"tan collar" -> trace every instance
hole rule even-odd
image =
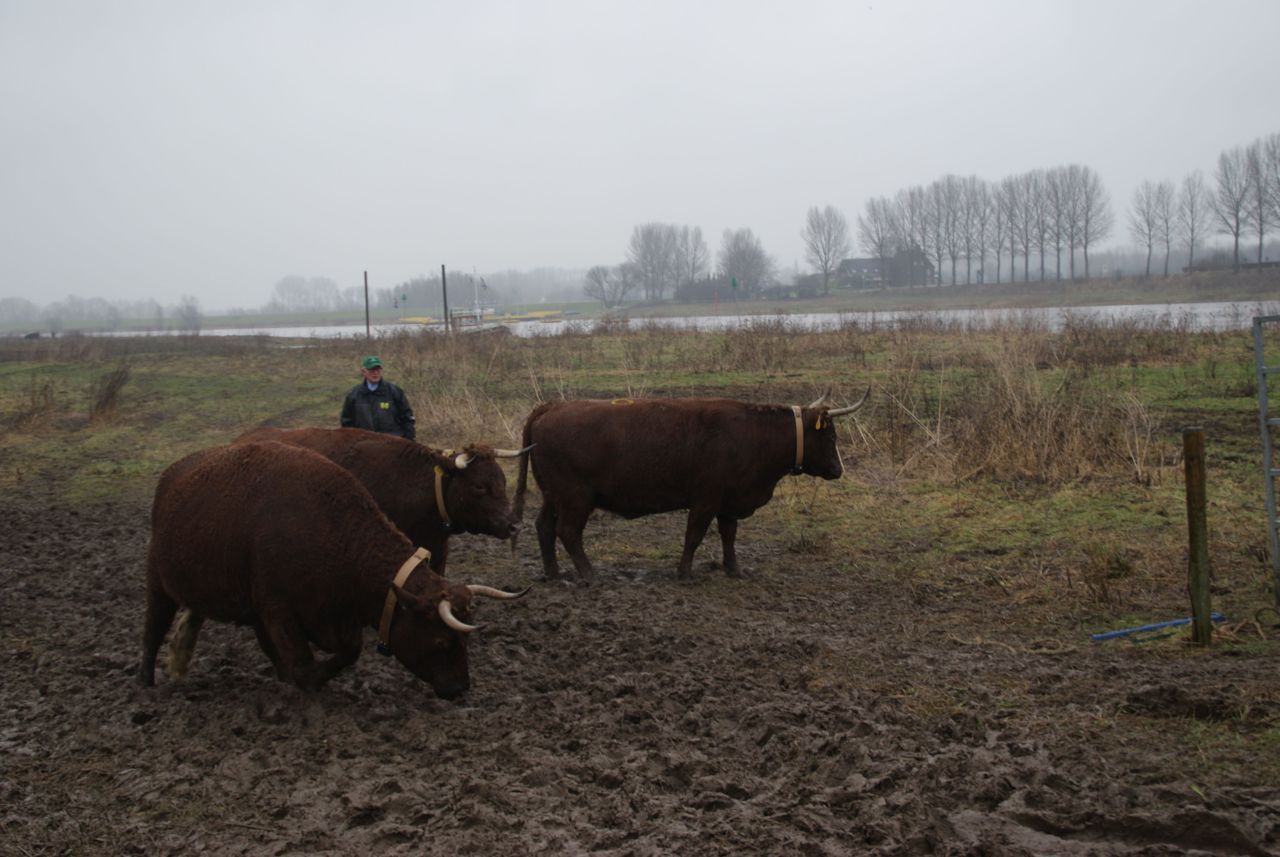
[[[793,473],[798,474],[802,471],[803,455],[804,450],[803,441],[802,407],[796,405],[791,406],[795,418],[796,440],[796,451],[795,464],[793,469]]]
[[[434,465],[435,479],[435,495],[439,514],[446,529],[451,529],[451,522],[446,509],[443,490],[443,468],[439,465]]]
[[[393,584],[389,589],[384,603],[384,607],[379,624],[379,651],[383,654],[390,654],[389,645],[389,632],[397,600],[395,593],[395,587],[403,587],[405,582],[415,568],[430,556],[430,552],[425,548],[419,547],[409,559],[404,562],[394,577]]]

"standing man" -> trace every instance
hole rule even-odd
[[[400,436],[411,440],[415,438],[415,420],[413,412],[402,390],[390,382],[383,379],[381,360],[376,356],[366,356],[362,362],[363,380],[350,390],[345,398],[340,417],[340,426],[360,428]]]

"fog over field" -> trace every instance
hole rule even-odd
[[[813,270],[802,234],[810,208],[832,206],[848,219],[854,255],[864,255],[855,227],[869,200],[952,175],[989,180],[1076,164],[1098,175],[1116,222],[1095,250],[1133,247],[1127,212],[1141,182],[1177,182],[1198,169],[1210,185],[1221,153],[1278,132],[1280,4],[1276,0],[1072,2],[571,2],[256,2],[192,3],[0,0],[0,300],[22,298],[40,306],[72,297],[174,305],[193,299],[206,312],[265,306],[285,278],[331,281],[339,292],[359,287],[365,270],[376,289],[439,273],[442,264],[518,291],[512,271],[556,270],[545,277],[572,293],[588,268],[626,262],[635,226],[656,222],[699,229],[708,249],[704,273],[714,272],[726,231],[751,230],[782,280]]]

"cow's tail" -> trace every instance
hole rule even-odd
[[[532,452],[526,450],[520,457],[516,489],[513,507],[513,512],[517,520],[521,520],[523,515],[524,499],[527,488],[529,462]],[[545,409],[546,405],[542,404],[533,410],[527,418],[522,430],[521,447],[526,449],[532,445],[532,436],[533,424]]]
[[[545,410],[548,404],[544,403],[535,408],[527,418],[522,431],[521,447],[526,450],[519,456],[518,474],[513,509],[517,521],[521,521],[523,517],[524,501],[527,488],[529,464],[532,451],[528,449],[533,443],[532,438],[533,425],[536,420]],[[510,540],[513,555],[516,550],[518,535],[513,535]]]

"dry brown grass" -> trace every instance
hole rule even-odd
[[[119,402],[120,394],[130,376],[130,370],[127,363],[122,363],[113,369],[95,377],[91,383],[89,394],[90,399],[89,418],[92,423],[107,421],[115,416]]]

